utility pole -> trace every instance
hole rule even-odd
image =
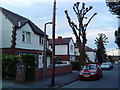
[[[56,0],[54,0],[53,11],[53,18],[52,31],[52,75],[51,82],[51,86],[54,86],[55,84],[55,64],[54,60],[55,52],[55,23],[56,9]]]

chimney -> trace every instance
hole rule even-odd
[[[61,43],[62,43],[62,36],[58,36],[58,42]]]

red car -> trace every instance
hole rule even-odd
[[[80,72],[79,75],[80,80],[90,79],[89,80],[95,79],[95,80],[100,78],[101,76],[102,78],[102,70],[98,64],[86,64],[88,65],[84,65],[84,66]]]

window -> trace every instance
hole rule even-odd
[[[26,32],[26,42],[31,42],[31,33],[30,32]]]
[[[39,42],[41,45],[41,35],[39,38]]]
[[[22,32],[22,41],[25,41],[25,32]]]
[[[40,45],[43,45],[44,43],[44,39],[42,35],[41,37],[40,35],[39,40]]]
[[[70,48],[73,53],[73,45],[71,45]]]
[[[22,41],[24,42],[31,43],[31,34],[32,33],[23,31],[22,34]]]

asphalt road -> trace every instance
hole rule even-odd
[[[69,84],[62,87],[60,88],[118,88],[119,85],[120,87],[119,83],[120,84],[119,82],[117,82],[120,81],[120,77],[119,78],[119,80],[118,79],[118,75],[119,77],[120,76],[120,73],[119,75],[118,73],[119,69],[120,71],[120,63],[116,65],[117,64],[115,64],[113,69],[111,70],[103,70],[103,77],[98,80],[90,81],[81,81],[79,80]]]

